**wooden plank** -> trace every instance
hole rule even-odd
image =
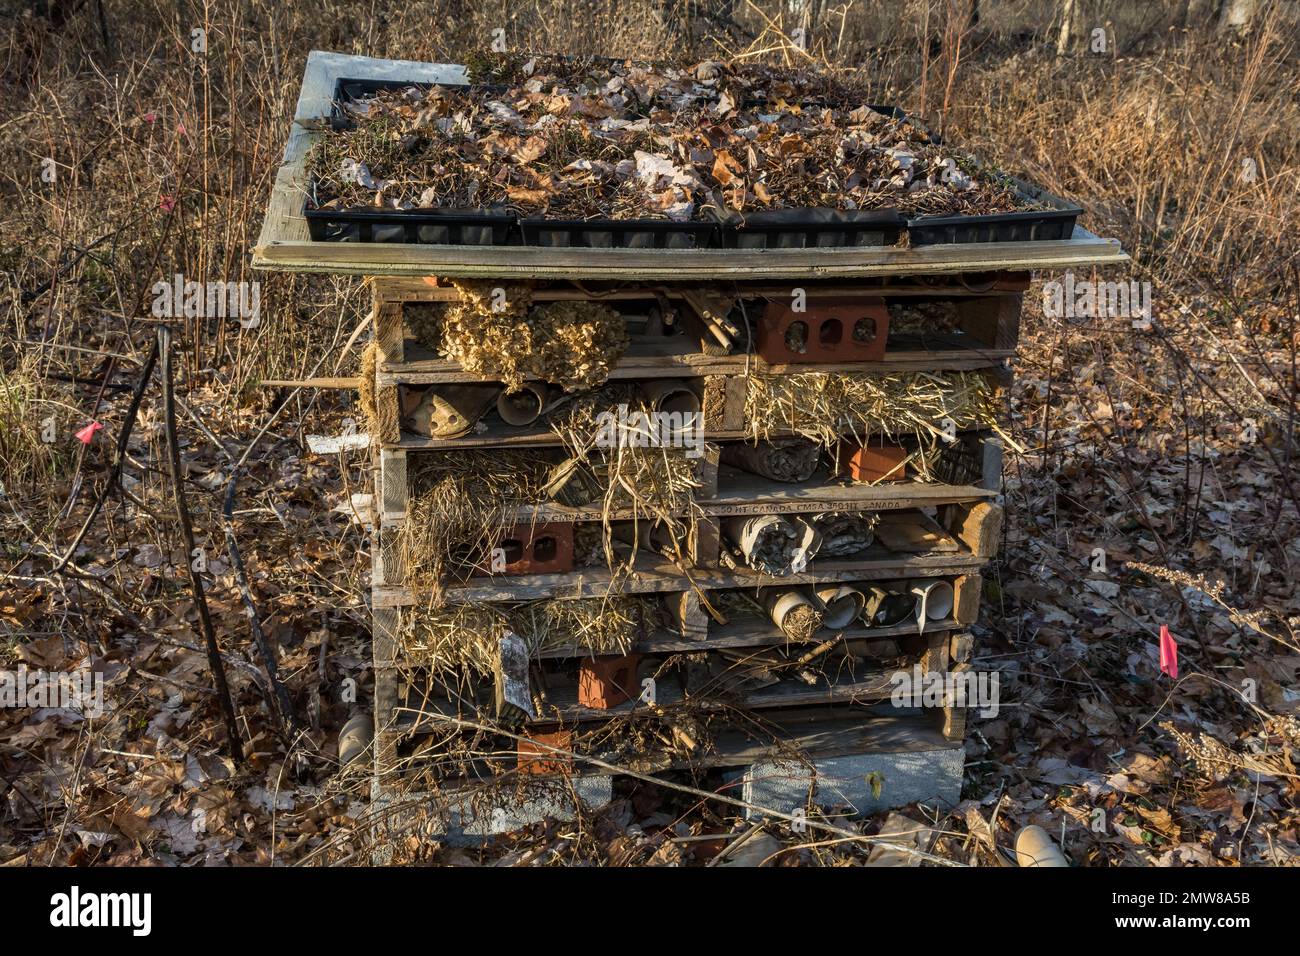
[[[892,551],[905,553],[959,552],[961,546],[935,522],[924,514],[891,512],[881,515],[875,530],[875,538]]]
[[[402,303],[384,300],[376,293],[372,310],[373,332],[379,352],[381,368],[397,363],[402,363],[405,359],[405,335],[403,321]],[[388,380],[382,373],[376,375],[376,385],[381,386],[394,385],[398,382]]]
[[[981,501],[974,504],[967,510],[956,532],[958,538],[972,554],[982,558],[990,559],[996,556],[1000,547],[1002,526],[1004,515],[1001,507],[991,502]]]
[[[960,326],[963,331],[978,339],[986,349],[998,351],[1015,350],[1018,344],[1023,295],[1015,293],[998,296],[971,298],[959,303]]]
[[[949,636],[947,632],[936,631],[932,632],[927,628],[924,636],[925,642],[925,649],[921,659],[921,668],[923,673],[937,673],[941,674],[947,672],[949,667]]]
[[[253,267],[261,270],[369,275],[430,275],[530,279],[592,279],[665,280],[825,277],[838,278],[1030,269],[1053,270],[1119,264],[1129,260],[1117,240],[1099,238],[1078,226],[1070,240],[972,243],[915,247],[863,247],[763,250],[689,250],[579,249],[551,247],[426,245],[422,244],[314,242],[283,238],[265,228],[253,255]],[[300,209],[305,190],[300,162],[295,180],[283,183],[278,175],[271,202],[277,210]],[[283,190],[292,190],[292,198],[281,196]]]
[[[381,778],[395,769],[397,761],[396,747],[398,738],[396,709],[399,705],[399,678],[393,667],[379,666],[378,661],[390,661],[394,658],[399,638],[402,610],[395,608],[374,607],[372,611],[372,653],[376,664],[374,672],[373,719],[375,731],[374,764],[375,776]]]
[[[811,297],[960,297],[967,298],[1004,296],[1014,286],[1016,291],[1023,290],[1011,277],[1025,273],[1000,273],[990,282],[987,272],[968,275],[910,277],[905,275],[879,276],[848,283],[802,278],[799,283]],[[560,280],[556,284],[535,286],[532,291],[533,301],[617,301],[646,300],[662,295],[672,300],[681,299],[684,293],[710,290],[697,284],[686,284],[669,281],[624,286],[620,284],[585,281],[579,285]],[[372,281],[386,300],[408,302],[460,302],[462,298],[459,291],[451,284],[431,275],[411,276],[372,276]],[[743,300],[789,299],[792,283],[776,285],[750,281],[738,285],[736,291]]]
[[[877,485],[843,485],[817,482],[785,486],[769,483],[769,494],[757,488],[727,486],[724,480],[718,497],[699,500],[691,510],[707,517],[743,515],[815,513],[825,511],[884,511],[976,501],[988,498],[992,493],[978,487],[915,482]],[[607,517],[612,521],[631,520],[638,515],[630,508],[614,509],[606,513],[599,504],[578,507],[551,503],[521,505],[513,512],[518,522],[549,521],[599,521]],[[405,520],[405,511],[387,510],[381,515],[384,526],[400,526]],[[721,475],[729,466],[720,466]],[[391,505],[385,498],[384,508]],[[751,476],[760,482],[767,480]],[[686,515],[683,509],[677,516]]]
[[[820,758],[853,754],[922,752],[948,749],[952,745],[923,717],[871,717],[838,709],[819,720],[787,720],[780,716],[768,717],[769,727],[777,740],[757,738],[753,731],[728,731],[716,735],[714,752],[691,760],[688,765],[696,768],[741,766],[794,753]]]
[[[381,503],[381,515],[400,514],[404,517],[408,506],[409,497],[408,484],[408,464],[406,451],[400,449],[379,449],[378,497]],[[380,521],[383,526],[393,526],[389,521]]]
[[[872,556],[850,562],[814,560],[806,572],[776,578],[746,569],[733,570],[700,568],[692,570],[689,581],[675,566],[664,562],[656,555],[639,553],[631,575],[614,574],[605,569],[589,569],[561,574],[523,575],[504,579],[485,577],[472,578],[465,584],[448,586],[445,593],[451,603],[523,601],[552,597],[563,599],[688,590],[692,581],[701,589],[766,587],[828,582],[889,580],[894,578],[969,575],[983,566],[983,560],[962,553],[903,557],[879,550],[867,552]],[[416,603],[414,596],[404,587],[385,584],[374,588],[376,606],[403,606]]]
[[[657,713],[682,707],[695,711],[729,710],[738,707],[760,709],[834,703],[863,703],[889,700],[893,689],[893,669],[865,669],[856,676],[828,680],[824,677],[814,686],[792,678],[742,695],[693,696],[685,694],[676,676],[666,674],[656,682],[656,704],[652,707],[637,698],[607,709],[588,708],[578,703],[576,681],[560,684],[553,680],[546,690],[547,706],[528,724],[572,723],[605,720],[611,717],[636,713]],[[419,707],[406,706],[407,720],[414,721],[413,732],[424,721],[436,727],[436,716],[455,716],[461,711],[455,702],[439,700],[429,694]]]
[[[823,511],[888,511],[986,499],[991,493],[974,486],[916,482],[888,482],[875,485],[848,483],[833,479],[820,478],[797,484],[775,482],[723,464],[719,469],[719,493],[715,498],[698,503],[705,513],[719,516],[765,514],[805,513]]]
[[[661,344],[644,341],[634,343],[608,376],[614,380],[693,376],[726,376],[722,382],[705,385],[728,390],[717,414],[706,413],[706,423],[723,429],[743,429],[744,376],[748,374],[786,374],[806,371],[882,375],[910,372],[969,371],[999,367],[1015,350],[970,348],[898,350],[877,361],[811,365],[767,364],[754,355],[741,354],[718,356],[701,353],[689,343],[670,336]],[[410,384],[438,384],[497,381],[462,370],[459,363],[432,357],[414,357],[404,362],[382,362],[376,380],[381,385]],[[407,342],[405,351],[412,356],[428,356],[428,351]]]
[[[963,625],[968,625],[977,623],[982,584],[982,579],[979,573],[972,573],[958,577],[954,585],[954,618]]]
[[[968,706],[944,705],[941,711],[941,731],[947,740],[959,742],[964,740],[965,735]],[[952,668],[953,675],[957,677],[970,671],[972,666],[967,663],[960,663]]]
[[[360,385],[362,379],[355,377],[332,377],[326,376],[302,379],[290,380],[277,379],[263,380],[257,383],[261,387],[315,388],[336,389],[357,389]]]
[[[661,600],[677,625],[677,641],[691,647],[697,647],[699,642],[707,638],[709,627],[709,617],[702,607],[698,594],[693,590],[665,594]],[[580,653],[575,655],[547,653],[545,657],[576,656],[584,656]],[[650,643],[652,638],[638,643],[638,651],[642,643]]]

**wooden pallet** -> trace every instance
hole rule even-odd
[[[982,568],[997,552],[1000,528],[1001,443],[989,433],[962,434],[962,449],[979,466],[972,482],[958,486],[917,481],[858,485],[821,474],[808,482],[784,485],[718,462],[718,442],[744,438],[743,385],[751,372],[835,371],[881,373],[905,367],[933,371],[983,368],[1002,378],[1019,329],[1020,295],[997,286],[1019,282],[995,277],[961,301],[962,329],[941,349],[916,349],[904,359],[886,354],[885,363],[850,363],[843,366],[765,366],[753,356],[707,354],[680,338],[635,344],[611,377],[634,380],[696,373],[705,408],[707,473],[690,511],[703,543],[693,551],[694,566],[683,568],[653,553],[623,551],[632,569],[586,568],[556,574],[484,575],[447,585],[444,598],[451,603],[516,602],[549,598],[573,599],[614,594],[658,596],[670,609],[677,626],[642,637],[632,651],[653,657],[783,645],[787,637],[764,620],[718,624],[704,611],[700,596],[717,590],[836,582],[886,582],[938,576],[953,582],[957,604],[950,620],[931,622],[920,639],[915,623],[883,628],[854,627],[845,639],[865,642],[901,666],[923,661],[928,669],[947,670],[955,661],[951,646],[970,647],[968,626],[977,619]],[[491,710],[489,689],[481,688],[467,699],[448,694],[436,707],[426,690],[414,691],[397,646],[405,615],[421,613],[422,596],[408,587],[399,541],[410,511],[412,462],[419,456],[477,447],[542,447],[559,439],[543,428],[511,430],[500,425],[492,432],[443,441],[391,433],[375,441],[376,511],[372,599],[375,616],[376,722],[382,768],[396,767],[400,740],[436,731],[446,716],[478,717]],[[951,547],[921,554],[900,554],[878,546],[845,560],[814,560],[804,572],[776,578],[721,563],[720,520],[733,515],[806,514],[834,511],[886,512],[904,519],[923,507],[940,517],[939,533]],[[833,722],[845,708],[887,700],[888,669],[814,686],[786,683],[721,703],[693,697],[669,680],[663,684],[654,709],[632,703],[604,711],[578,706],[573,686],[552,696],[556,707],[530,723],[544,728],[583,726],[628,714],[738,706],[763,713],[818,708]],[[452,300],[455,289],[406,279],[376,279],[373,329],[381,352],[375,379],[378,400],[392,402],[389,417],[394,419],[402,387],[481,380],[414,347],[402,317],[407,303]],[[634,513],[540,502],[516,508],[519,522],[629,520]],[[965,719],[954,707],[929,716],[943,741],[960,741]],[[556,282],[534,296],[583,298],[601,291]],[[574,646],[549,648],[537,659],[557,663],[590,653]],[[932,296],[934,286],[896,282],[891,289]],[[956,286],[942,286],[944,296],[957,296]],[[626,298],[646,293],[636,290],[618,290]]]

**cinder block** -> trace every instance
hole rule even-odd
[[[848,806],[854,815],[867,815],[920,802],[948,807],[956,805],[960,797],[965,752],[959,746],[933,750],[858,754],[814,759],[811,766],[803,762],[780,760],[758,762],[733,778],[741,783],[739,798],[752,805],[787,813],[806,805],[809,799],[821,806]],[[746,811],[746,818],[762,817],[759,811]],[[873,782],[879,786],[879,796],[873,791]]]
[[[772,364],[813,363],[843,363],[859,361],[878,361],[884,357],[887,342],[889,317],[883,299],[873,298],[828,298],[807,300],[805,312],[794,312],[791,303],[781,301],[769,302],[757,329],[757,351],[764,360]]]
[[[607,774],[582,774],[553,780],[532,775],[520,789],[484,792],[480,785],[422,794],[387,794],[377,787],[373,788],[369,814],[380,849],[373,854],[372,862],[380,866],[390,861],[391,853],[382,849],[412,835],[454,846],[471,846],[483,843],[488,837],[514,831],[546,819],[573,820],[580,804],[591,810],[604,806],[612,800],[613,778]]]
[[[614,655],[583,658],[580,664],[578,686],[579,705],[586,707],[605,710],[623,703],[637,694],[637,669],[640,659],[639,653],[621,656]]]
[[[846,475],[853,481],[867,482],[888,481],[902,481],[906,479],[906,464],[909,454],[905,447],[878,439],[872,439],[865,443],[842,442],[837,446],[835,459],[836,473]]]
[[[497,549],[489,558],[487,566],[480,569],[488,573],[506,575],[519,575],[569,572],[574,568],[574,526],[572,522],[543,522],[506,529],[498,540]],[[504,566],[499,562],[504,559]]]

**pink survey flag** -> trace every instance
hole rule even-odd
[[[1160,663],[1160,671],[1175,680],[1178,680],[1178,666],[1177,645],[1167,625],[1161,625],[1159,637]]]
[[[83,444],[89,445],[93,440],[96,433],[105,427],[97,421],[93,421],[80,430],[76,432],[76,438],[80,440]]]

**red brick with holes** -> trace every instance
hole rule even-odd
[[[518,575],[569,572],[574,568],[574,525],[570,522],[544,522],[531,525],[521,525],[505,529],[497,540],[495,553],[489,555],[480,569],[481,573],[503,575]]]
[[[850,298],[808,298],[804,312],[794,312],[792,302],[779,300],[768,303],[757,329],[757,352],[769,364],[824,363],[842,363],[879,360],[884,357],[888,335],[889,316],[883,299],[876,297]]]

